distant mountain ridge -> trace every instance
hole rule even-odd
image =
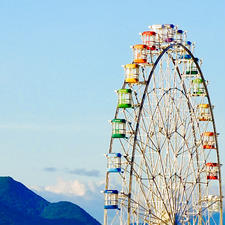
[[[0,225],[100,225],[100,223],[91,216],[85,211],[77,205],[70,202],[63,202],[51,203],[36,194],[30,190],[21,183],[14,180],[10,177],[0,177]]]

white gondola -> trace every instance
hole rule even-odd
[[[107,159],[107,168],[108,172],[115,173],[121,172],[121,159],[122,155],[119,153],[110,153],[106,155]]]

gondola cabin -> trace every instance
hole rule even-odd
[[[218,163],[214,163],[210,162],[208,163],[206,163],[207,181],[208,180],[218,180],[218,176],[219,168],[220,165]]]
[[[184,41],[184,46],[189,50],[191,51],[192,46],[192,42],[188,41],[186,41],[185,43]]]
[[[141,44],[136,45],[132,46],[133,50],[133,55],[134,57],[133,62],[136,63],[147,63],[147,59],[149,48],[147,45]]]
[[[150,30],[154,31],[156,33],[155,42],[159,44],[163,42],[163,25],[159,24],[154,25],[150,26],[149,25]]]
[[[114,119],[111,121],[112,125],[112,138],[125,138],[126,136],[126,120],[124,119]]]
[[[130,83],[138,83],[139,81],[139,67],[141,67],[137,64],[127,64],[122,67],[124,67],[125,75],[125,82]]]
[[[163,41],[167,43],[169,43],[173,41],[174,41],[175,29],[174,30],[175,26],[172,24],[163,24],[162,27],[162,31]]]
[[[108,172],[112,173],[116,173],[121,172],[121,159],[122,155],[119,153],[111,153],[107,154],[107,166]]]
[[[143,44],[147,45],[150,49],[152,51],[156,50],[156,32],[152,31],[145,31],[141,33],[141,36]]]
[[[198,120],[201,121],[211,121],[212,119],[210,109],[210,105],[208,104],[200,104],[197,106],[198,114]]]
[[[178,56],[178,59],[177,59],[180,64],[182,62],[184,65],[184,69],[186,72],[187,65],[188,67],[189,62],[191,59],[191,55],[187,54],[183,54],[186,52],[182,50],[182,54]],[[180,49],[182,49],[181,47]]]
[[[182,43],[183,41],[183,37],[184,31],[182,30],[177,30],[176,33],[176,42],[178,43]]]
[[[199,60],[198,58],[195,58],[195,62],[194,60],[189,60],[188,64],[187,62],[186,75],[197,75],[199,73],[198,70],[196,63],[197,62],[198,64]]]
[[[216,148],[215,137],[215,133],[213,132],[205,132],[201,135],[203,135],[203,149],[214,149]]]
[[[118,190],[105,190],[104,193],[105,198],[104,209],[118,209]]]
[[[203,80],[202,78],[195,78],[197,79],[193,79],[191,82],[192,90],[192,96],[205,96],[206,94],[206,93]]]
[[[120,108],[131,108],[132,106],[132,90],[130,89],[120,89],[117,91],[118,97],[118,103],[117,107]]]

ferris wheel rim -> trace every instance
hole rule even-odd
[[[198,69],[201,77],[202,78],[204,87],[206,91],[206,96],[208,100],[208,102],[210,106],[210,111],[212,116],[213,128],[215,133],[216,133],[216,129],[215,122],[213,114],[211,102],[207,86],[202,72],[197,60],[194,56],[189,49],[188,49],[183,45],[179,43],[174,43],[176,44],[172,44],[163,50],[156,60],[153,67],[150,72],[148,77],[143,95],[140,107],[138,114],[138,117],[135,130],[132,154],[131,162],[130,175],[129,185],[128,202],[128,221],[130,221],[129,214],[130,216],[131,192],[132,187],[133,169],[133,165],[135,154],[136,144],[138,131],[139,129],[139,124],[141,116],[142,110],[149,85],[153,74],[159,62],[163,56],[163,55],[167,53],[167,51],[175,46],[179,46],[183,48],[191,57]],[[221,174],[221,171],[219,168],[219,174],[220,198],[221,203],[222,201],[221,199],[222,195]],[[218,164],[220,164],[220,161],[219,154],[217,137],[215,137],[216,143],[216,148]],[[220,208],[221,213],[219,214],[222,214],[222,204],[220,204],[221,210]]]

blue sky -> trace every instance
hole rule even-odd
[[[205,76],[210,82],[209,89],[212,101],[215,106],[215,114],[219,139],[222,163],[224,163],[225,128],[225,65],[224,61],[225,55],[225,1],[217,0],[216,4],[209,0],[201,1],[190,0],[186,1],[175,0],[167,1],[159,1],[144,0],[140,2],[134,1],[110,1],[34,0],[1,0],[0,5],[0,100],[1,104],[0,117],[0,152],[1,156],[0,175],[8,175],[41,192],[46,197],[52,200],[63,199],[63,195],[67,200],[88,201],[88,195],[93,203],[103,185],[106,162],[103,154],[107,152],[111,129],[110,125],[107,121],[113,117],[116,104],[116,97],[114,90],[121,87],[123,80],[123,72],[122,65],[130,62],[132,56],[130,46],[141,41],[138,33],[148,29],[150,24],[173,23],[179,25],[181,29],[188,31],[189,40],[196,42],[196,56],[203,59],[202,69]],[[89,211],[93,212],[91,203],[86,205]],[[101,220],[100,210],[94,215]],[[84,188],[85,192],[73,191]],[[62,192],[57,194],[57,188]],[[66,188],[67,183],[71,189]]]

